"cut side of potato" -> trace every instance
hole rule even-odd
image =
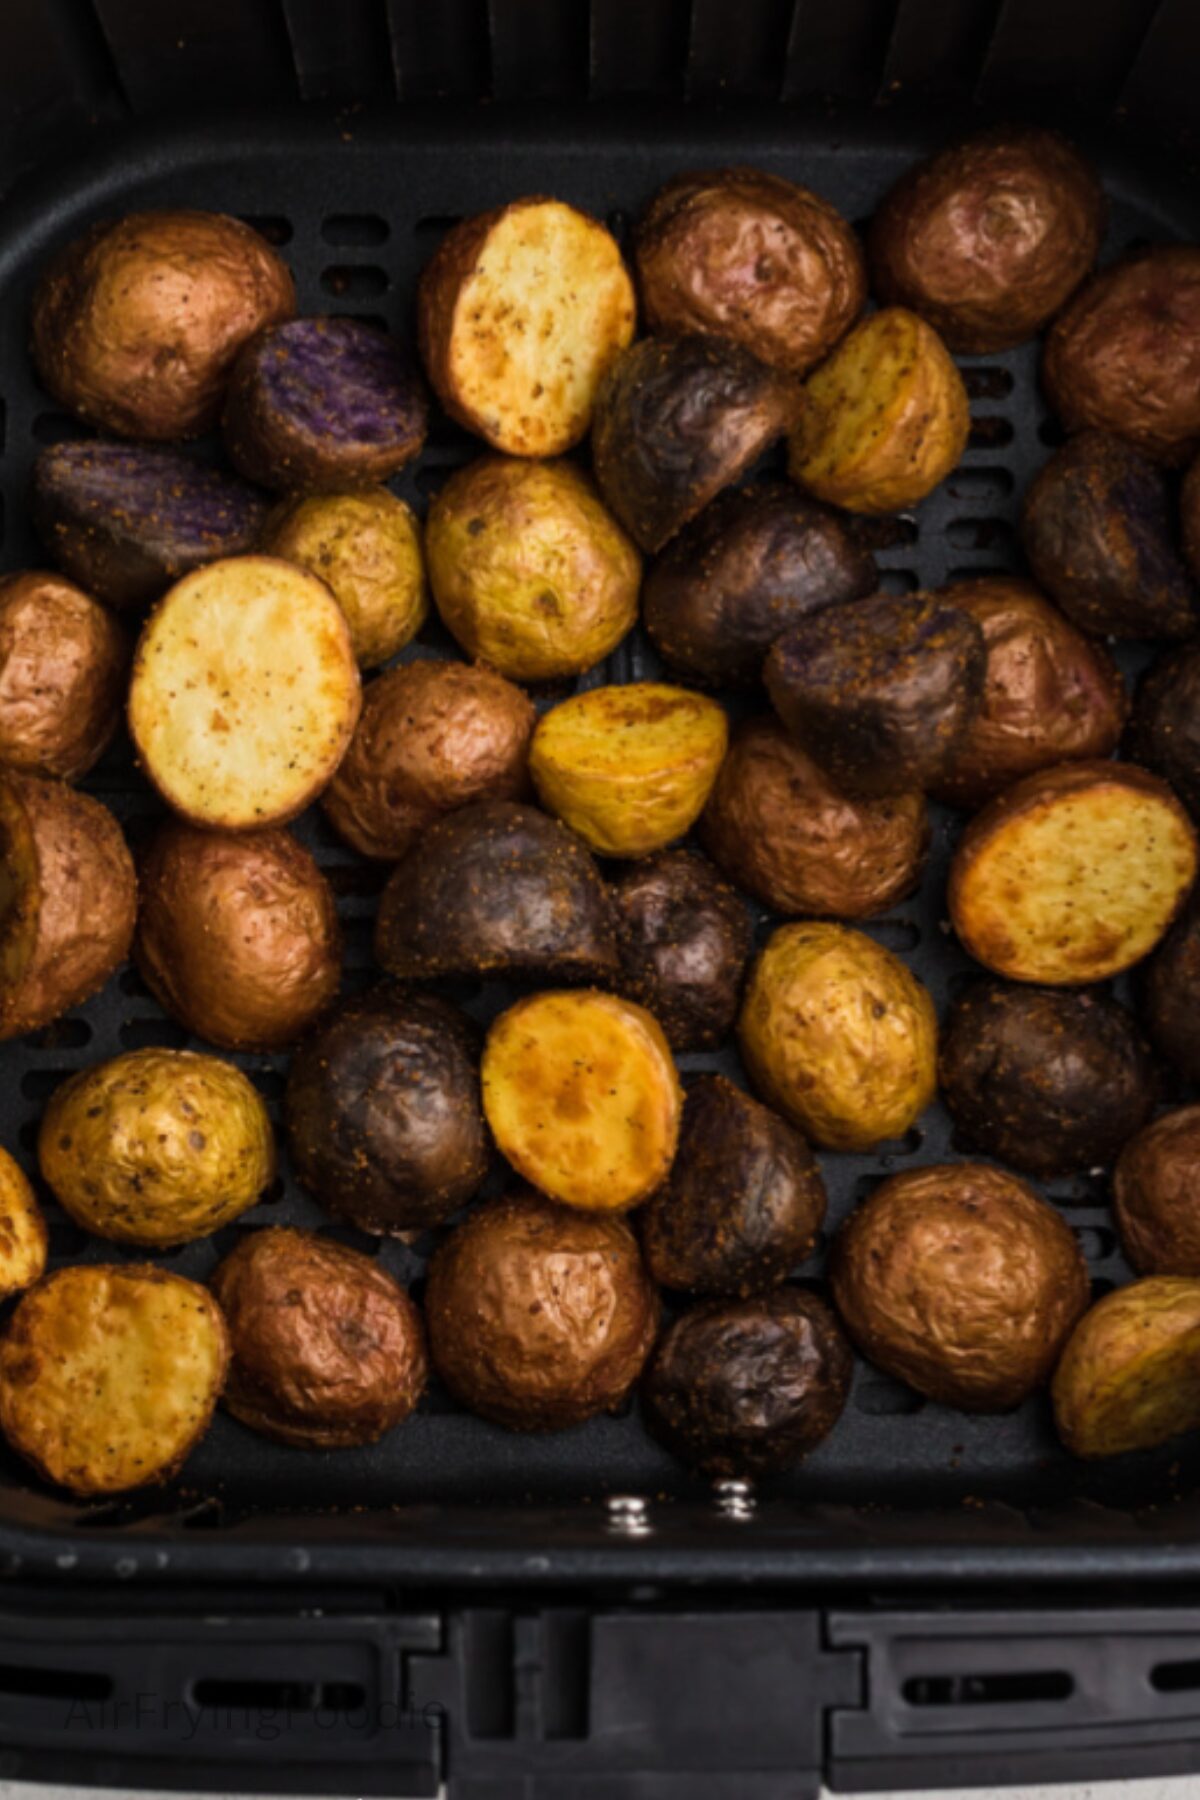
[[[32,1285],[44,1274],[48,1252],[48,1234],[46,1224],[31,1185],[21,1169],[7,1152],[0,1150],[0,1298],[6,1298]]]
[[[251,556],[218,561],[189,575],[168,592],[144,628],[136,651],[129,701],[129,727],[146,772],[170,806],[201,825],[237,830],[284,822],[299,813],[330,781],[351,739],[361,706],[361,685],[345,617],[325,584],[296,566],[271,557]]]
[[[1084,1315],[1067,1344],[1055,1374],[1051,1391],[1057,1429],[1066,1447],[1078,1457],[1094,1458],[1154,1447],[1183,1432],[1200,1428],[1200,1279],[1156,1275],[1132,1283],[1102,1298]]]

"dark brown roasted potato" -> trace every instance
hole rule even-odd
[[[1138,1273],[1200,1277],[1200,1105],[1191,1105],[1168,1112],[1148,1124],[1125,1144],[1113,1174],[1113,1209],[1126,1257]]]
[[[1150,1039],[1167,1064],[1188,1083],[1200,1086],[1200,892],[1194,892],[1177,920],[1142,970],[1142,1014]]]
[[[744,903],[702,857],[685,851],[666,851],[632,866],[613,886],[623,992],[647,1008],[659,1022],[672,1049],[678,1052],[712,1048],[730,1032],[736,1015],[750,946],[750,923]]]
[[[1129,755],[1167,780],[1195,817],[1200,813],[1200,646],[1190,643],[1161,656],[1143,676],[1136,691],[1129,731]]]
[[[67,580],[46,571],[23,571],[0,578],[0,763],[25,772],[76,780],[90,770],[107,749],[119,726],[131,648],[121,627],[101,605]]]

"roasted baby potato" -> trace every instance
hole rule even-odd
[[[177,1471],[208,1428],[229,1364],[228,1334],[220,1309],[205,1287],[152,1265],[128,1264],[63,1267],[40,1282],[20,1301],[0,1345],[0,1427],[8,1443],[43,1477],[83,1497],[106,1495],[164,1481]]]
[[[596,853],[616,857],[640,857],[661,849],[687,832],[704,807],[728,746],[728,723],[724,709],[711,699],[682,688],[650,681],[588,689],[554,707],[539,720],[530,745],[529,769],[542,804],[576,832]]]
[[[1059,762],[1108,758],[1118,744],[1129,705],[1122,676],[1106,647],[1079,631],[1028,582],[1008,575],[962,580],[942,590],[944,600],[972,616],[983,633],[986,661],[982,699],[948,770],[932,786],[936,797],[962,807],[976,807],[1022,777]]]
[[[1188,1083],[1200,1086],[1200,892],[1194,890],[1180,915],[1142,970],[1142,1014],[1149,1036],[1166,1062]]]
[[[521,456],[554,456],[577,444],[589,427],[597,386],[614,357],[631,341],[635,326],[635,291],[614,238],[596,219],[557,200],[533,196],[462,221],[449,231],[420,277],[417,300],[420,347],[428,377],[447,413],[499,450]]]
[[[45,447],[35,459],[30,513],[39,537],[57,566],[94,596],[117,609],[144,609],[185,573],[217,559],[254,551],[269,511],[265,498],[239,479],[165,446],[78,440]]]
[[[137,213],[95,226],[65,247],[42,275],[32,305],[32,349],[40,380],[59,402],[94,425],[134,438],[165,440],[197,436],[216,423],[232,362],[242,344],[258,330],[293,316],[295,291],[287,265],[258,233],[231,216],[180,210]]]
[[[1135,447],[1114,436],[1090,430],[1070,440],[1045,463],[1026,492],[1021,511],[1021,541],[1035,577],[1081,630],[1120,637],[1183,638],[1192,634],[1200,621],[1200,596],[1173,542],[1166,481],[1160,470]]]
[[[1046,341],[1041,376],[1049,402],[1069,430],[1092,427],[1124,437],[1157,461],[1180,466],[1200,448],[1200,247],[1186,244],[1153,245],[1093,275],[1056,320]]]
[[[1112,1177],[1113,1212],[1127,1259],[1139,1273],[1200,1277],[1200,1105],[1189,1105],[1163,1114],[1130,1138],[1122,1150]]]
[[[1200,1280],[1161,1275],[1139,1280],[1104,1296],[1085,1314],[1066,1345],[1051,1388],[1056,1427],[1067,1449],[1081,1458],[1096,1458],[1154,1447],[1200,1425]]]
[[[1200,815],[1200,646],[1188,643],[1159,658],[1143,676],[1137,687],[1130,723],[1128,752],[1134,759],[1165,779],[1194,816]]]
[[[30,1286],[44,1274],[48,1255],[48,1233],[46,1223],[30,1183],[16,1162],[6,1151],[0,1150],[0,1298],[6,1299]]]
[[[819,499],[859,514],[894,513],[925,498],[957,465],[966,446],[970,426],[968,398],[963,380],[937,333],[917,315],[900,307],[887,307],[864,319],[806,380],[789,446],[789,471],[793,478]]]
[[[128,1052],[80,1071],[56,1088],[41,1122],[37,1149],[41,1174],[71,1217],[86,1230],[114,1241],[164,1249],[207,1235],[253,1206],[275,1175],[275,1147],[265,1104],[245,1073],[220,1058],[183,1051],[150,1048]]]
[[[750,945],[750,922],[743,900],[719,878],[707,860],[687,851],[671,851],[646,859],[622,874],[613,887],[623,992],[649,1010],[659,1023],[672,1049],[678,1052],[712,1048],[728,1035],[736,1016]]]
[[[642,593],[643,624],[660,655],[674,668],[705,685],[748,687],[760,679],[764,657],[777,636],[810,613],[826,606],[867,596],[878,587],[874,558],[857,544],[839,515],[804,496],[789,484],[775,482],[724,491],[669,544],[648,574]]]
[[[991,1412],[1013,1408],[1048,1380],[1068,1335],[1088,1306],[1090,1290],[1086,1265],[1075,1235],[1058,1212],[1015,1176],[989,1165],[966,1162],[913,1169],[885,1180],[851,1214],[835,1241],[830,1274],[834,1302],[856,1345],[871,1362],[933,1400],[968,1411]]]
[[[597,394],[592,434],[592,452],[596,478],[606,503],[643,552],[656,552],[723,489],[733,484],[769,445],[789,428],[797,405],[793,384],[734,344],[695,337],[643,339],[632,345],[613,362]]]
[[[664,1287],[700,1294],[747,1296],[778,1284],[811,1253],[826,1213],[826,1193],[816,1162],[805,1140],[786,1122],[717,1073],[698,1076],[686,1091],[677,1153],[667,1182],[649,1202],[640,1216],[642,1249],[652,1277]]]
[[[424,622],[428,609],[419,527],[409,507],[384,487],[374,487],[355,492],[329,493],[299,497],[281,508],[269,521],[260,547],[267,553],[295,563],[326,582],[346,617],[355,655],[361,668],[372,668],[389,660],[411,641]]]
[[[133,863],[117,820],[101,803],[60,783],[13,772],[0,772],[0,1040],[40,1029],[98,991],[126,957],[134,930],[137,898]]]
[[[345,618],[325,584],[293,565],[271,557],[251,556],[218,561],[192,573],[169,590],[144,627],[135,654],[128,706],[129,727],[145,773],[174,811],[207,828],[237,831],[284,823],[298,814],[329,782],[351,740],[361,708],[361,683]]]
[[[967,1146],[1044,1179],[1110,1162],[1124,1143],[1143,1126],[1154,1110],[1158,1086],[1152,1058],[1129,1013],[1106,994],[1010,986],[982,980],[953,1002],[942,1029],[938,1079],[943,1099]]]
[[[634,1236],[623,1219],[564,1209],[537,1195],[518,1193],[476,1209],[438,1248],[430,1264],[425,1303],[432,1358],[436,1371],[457,1399],[475,1413],[516,1431],[559,1430],[621,1405],[638,1378],[655,1336],[659,1310],[657,1294],[643,1267]]]
[[[956,353],[977,354],[1011,349],[1031,338],[1056,314],[1096,264],[1107,214],[1103,191],[1093,170],[1066,139],[1053,131],[1027,126],[1002,126],[949,146],[909,169],[888,194],[874,216],[867,242],[873,292],[884,302],[905,305],[925,317]]]
[[[336,996],[341,974],[341,939],[332,890],[310,854],[284,829],[232,834],[202,830],[179,820],[162,825],[139,864],[140,907],[133,951],[139,971],[164,1009],[196,1035],[222,1048],[272,1050],[292,1042]]]
[[[668,1172],[677,1146],[682,1092],[666,1040],[655,1018],[636,1003],[595,990],[545,991],[522,999],[495,1020],[488,1033],[481,1070],[484,1111],[499,1149],[521,1176],[552,1199],[584,1210],[622,1211],[650,1197]]]
[[[373,1443],[414,1412],[429,1373],[420,1313],[394,1278],[368,1256],[314,1232],[276,1227],[247,1234],[213,1272],[210,1285],[228,1325],[232,1358],[223,1404],[244,1425],[277,1441],[302,1448],[325,1450]]]
[[[778,176],[745,167],[677,176],[658,191],[640,221],[635,240],[635,260],[647,328],[666,335],[698,334],[733,340],[765,364],[801,374],[830,350],[863,310],[867,295],[862,253],[854,230],[833,207],[809,190]]]
[[[866,1149],[905,1132],[935,1096],[938,1028],[933,1003],[926,989],[896,956],[862,933],[838,924],[803,922],[776,928],[752,968],[738,1027],[740,1047],[750,1078],[765,1100],[794,1123],[812,1142],[829,1149]]]
[[[488,800],[461,809],[430,825],[390,876],[377,914],[375,952],[383,968],[403,979],[426,979],[450,975],[525,975],[556,982],[601,980],[618,975],[614,914],[608,892],[589,853],[567,829],[530,806]]]
[[[0,577],[0,763],[23,772],[75,780],[88,772],[108,748],[120,723],[130,648],[122,629],[103,607],[70,582],[48,572],[28,571]]]
[[[701,820],[700,833],[704,846],[730,881],[777,912],[862,920],[885,911],[917,887],[931,835],[923,795],[911,793],[879,798],[853,797],[842,792],[774,718],[760,717],[739,724]]]
[[[1079,985],[1104,980],[1139,961],[1157,944],[1184,900],[1196,872],[1196,836],[1187,815],[1164,782],[1136,765],[1080,761],[1033,773],[1004,792],[970,822],[952,859],[947,891],[950,918],[965,948],[988,968],[1011,979],[1058,985]]]
[[[819,1296],[801,1288],[784,1287],[756,1297],[703,1302],[672,1322],[657,1343],[640,1389],[649,1427],[684,1463],[713,1476],[761,1476],[785,1470],[817,1446],[836,1425],[848,1397],[853,1365],[851,1348],[833,1311]]]
[[[385,985],[341,1003],[300,1046],[290,1063],[284,1116],[292,1159],[300,1177],[327,1210],[368,1233],[400,1234],[440,1223],[477,1192],[489,1167],[489,1145],[481,1107],[478,1035],[472,1021],[439,998]]]
[[[321,317],[292,320],[260,332],[242,348],[232,367],[221,420],[225,448],[235,468],[249,480],[282,493],[331,491],[383,482],[415,458],[423,446],[429,419],[425,390],[403,347],[383,331],[351,318]]]
[[[636,550],[600,501],[592,484],[572,464],[486,457],[453,474],[433,500],[426,523],[426,552],[430,582],[439,615],[466,652],[516,680],[541,681],[582,673],[609,654],[636,622],[641,563]]]

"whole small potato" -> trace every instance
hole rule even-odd
[[[623,992],[644,1006],[658,1020],[673,1051],[711,1049],[729,1033],[736,1017],[750,944],[750,923],[744,903],[702,857],[686,851],[673,851],[642,860],[618,879],[613,888]]]
[[[62,250],[42,275],[32,305],[32,349],[40,380],[60,403],[89,422],[129,437],[164,440],[197,436],[216,423],[232,362],[242,344],[260,329],[293,316],[296,296],[289,268],[260,235],[234,217],[198,211],[166,210],[131,214],[121,220],[97,224]]]
[[[1200,1277],[1200,1105],[1189,1105],[1163,1114],[1131,1137],[1122,1150],[1113,1174],[1113,1211],[1127,1259],[1139,1273]]]
[[[805,922],[776,928],[753,966],[738,1026],[741,1053],[754,1085],[765,1099],[817,1144],[828,1149],[866,1149],[905,1132],[935,1096],[938,1028],[933,1003],[926,989],[897,957],[862,933],[838,924]]]
[[[41,1173],[66,1211],[83,1228],[109,1240],[163,1249],[208,1235],[252,1206],[276,1174],[272,1129],[261,1096],[241,1070],[214,1056],[152,1048],[129,1052],[76,1073],[55,1090],[41,1124],[37,1148]]]
[[[131,645],[118,624],[104,608],[69,581],[50,573],[29,570],[0,578],[0,763],[25,772],[76,780],[91,769],[111,743],[120,722]]]
[[[1194,891],[1174,925],[1145,965],[1142,975],[1142,1013],[1150,1039],[1168,1064],[1189,1084],[1200,1085],[1200,892]]]
[[[466,652],[515,680],[540,681],[583,673],[610,653],[636,622],[641,565],[637,551],[602,503],[590,481],[570,463],[487,456],[454,473],[433,499],[427,519],[425,544],[430,583],[440,617]]]
[[[1136,1281],[1102,1297],[1084,1316],[1069,1339],[1055,1374],[1051,1391],[1056,1426],[1066,1448],[1078,1457],[1095,1458],[1151,1448],[1200,1426],[1200,1386],[1195,1375],[1200,1352],[1200,1280],[1162,1275]]]
[[[1200,815],[1200,647],[1190,643],[1159,657],[1141,679],[1136,690],[1129,731],[1128,755],[1165,779],[1194,816]]]
[[[233,1416],[252,1429],[285,1444],[317,1450],[372,1444],[414,1412],[428,1377],[424,1332],[417,1308],[393,1277],[366,1255],[314,1232],[277,1227],[249,1233],[217,1267],[209,1282],[229,1328],[232,1359],[223,1403]]]
[[[649,1426],[682,1461],[707,1474],[719,1476],[761,1476],[785,1470],[818,1445],[835,1426],[846,1404],[853,1368],[853,1355],[835,1314],[819,1296],[799,1288],[781,1288],[758,1297],[703,1302],[672,1322],[660,1339],[644,1377],[641,1392]]]
[[[657,1294],[643,1267],[634,1235],[621,1219],[573,1211],[525,1192],[477,1208],[439,1247],[430,1264],[425,1303],[432,1359],[439,1375],[460,1402],[479,1415],[513,1430],[559,1430],[619,1406],[636,1382],[654,1339],[659,1313]]]
[[[860,1351],[880,1368],[933,1400],[969,1411],[1002,1411],[1016,1406],[1047,1381],[1070,1332],[1089,1304],[1087,1267],[1074,1234],[1061,1216],[1018,1178],[988,1164],[962,1163],[913,1169],[885,1180],[849,1217],[835,1242],[830,1278],[835,1305]]]
[[[31,1184],[19,1166],[7,1151],[0,1150],[0,1298],[6,1299],[36,1282],[45,1272],[49,1248],[47,1226]]]

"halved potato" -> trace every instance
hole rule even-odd
[[[1200,1428],[1200,1279],[1152,1275],[1104,1296],[1083,1316],[1067,1343],[1050,1388],[1056,1424],[1065,1446],[1078,1457],[1094,1458],[1157,1446],[1180,1433]]]
[[[48,1252],[48,1234],[45,1221],[30,1183],[11,1155],[0,1148],[0,1300],[33,1285],[44,1273]]]
[[[170,589],[145,625],[136,650],[129,700],[129,726],[145,772],[171,807],[204,827],[240,830],[285,822],[299,813],[329,783],[349,744],[361,709],[361,684],[345,616],[325,584],[293,564],[265,555],[220,560],[192,573]]]
[[[1193,881],[1197,865],[1197,837],[1187,814],[1166,784],[1137,765],[1095,761],[1065,764],[1036,773],[1007,790],[971,821],[952,860],[947,894],[950,917],[965,948],[986,966],[1011,979],[1066,985],[1104,980],[1146,957],[1166,931]]]
[[[528,765],[541,801],[600,854],[622,857],[644,857],[686,833],[703,808],[727,750],[729,728],[725,712],[716,702],[691,691],[661,683],[644,682],[590,689],[562,703],[543,716],[533,735]]]
[[[541,992],[519,1002],[497,1018],[489,1032],[481,1069],[484,1110],[498,1147],[518,1172],[549,1197],[585,1210],[621,1211],[646,1200],[668,1173],[676,1148],[682,1099],[677,1073],[663,1032],[651,1015],[635,1003],[594,990]]]

